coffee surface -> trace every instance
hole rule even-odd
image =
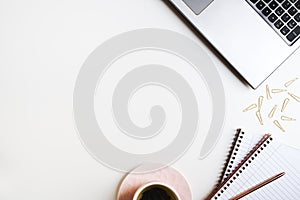
[[[168,193],[168,192],[160,188],[154,188],[150,189],[144,192],[140,200],[174,200]]]

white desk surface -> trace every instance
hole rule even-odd
[[[72,97],[75,81],[82,63],[92,51],[103,42],[115,35],[131,30],[143,28],[158,28],[172,30],[183,34],[192,39],[206,50],[214,62],[222,78],[226,94],[226,119],[221,137],[214,151],[204,161],[197,158],[204,136],[198,136],[189,151],[172,166],[177,169],[185,175],[191,186],[194,199],[201,199],[208,193],[214,184],[219,173],[233,135],[236,128],[242,127],[249,131],[259,133],[270,132],[281,140],[300,149],[299,123],[300,117],[300,104],[293,103],[294,108],[289,108],[288,114],[298,119],[298,121],[286,123],[286,133],[282,133],[270,121],[264,126],[259,125],[254,114],[240,112],[249,104],[256,101],[259,95],[264,94],[266,82],[273,87],[282,87],[283,83],[295,77],[300,77],[300,50],[296,51],[258,90],[254,91],[240,81],[201,41],[165,3],[160,0],[118,0],[114,1],[100,0],[46,0],[42,1],[34,0],[12,0],[8,1],[0,0],[0,7],[0,114],[0,199],[7,200],[27,199],[34,200],[47,199],[66,200],[106,200],[115,199],[117,187],[124,174],[110,169],[102,165],[92,158],[82,146],[77,135],[73,118]],[[300,94],[300,82],[294,84],[293,91]]]

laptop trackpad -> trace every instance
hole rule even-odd
[[[185,2],[190,9],[197,15],[198,15],[213,1],[215,0],[183,0],[183,2]]]

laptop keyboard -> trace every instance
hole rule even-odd
[[[300,0],[246,0],[256,11],[280,36],[287,44],[291,46],[293,44],[299,39],[300,35]]]

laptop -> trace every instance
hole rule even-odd
[[[300,0],[169,0],[216,49],[240,74],[249,84],[252,88],[256,88],[268,77],[299,47],[300,41]]]

